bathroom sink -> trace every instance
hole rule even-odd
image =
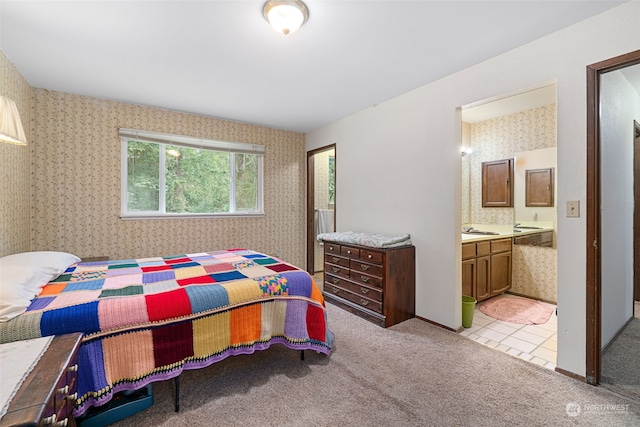
[[[499,233],[497,232],[484,231],[471,229],[471,230],[464,231],[463,229],[462,234],[466,234],[483,235],[499,235]]]

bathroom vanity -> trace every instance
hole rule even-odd
[[[500,294],[512,288],[512,253],[513,245],[523,245],[547,247],[553,247],[553,228],[551,224],[542,224],[538,226],[523,226],[523,228],[515,228],[507,226],[487,225],[475,225],[467,227],[471,229],[462,233],[462,294],[474,297],[478,302]]]

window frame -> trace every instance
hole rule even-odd
[[[263,169],[265,149],[263,145],[204,139],[185,136],[120,128],[119,132],[121,143],[121,219],[159,219],[182,218],[209,218],[232,217],[259,217],[264,216],[264,186]],[[229,152],[230,204],[230,212],[212,213],[166,213],[166,149],[167,145],[179,146],[187,148]],[[158,211],[128,211],[128,141],[133,141],[159,144],[159,201]],[[258,156],[257,175],[257,209],[253,211],[235,211],[236,198],[235,189],[235,154],[254,154]]]

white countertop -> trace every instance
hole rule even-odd
[[[472,227],[476,230],[499,233],[490,235],[478,234],[468,234],[462,233],[462,243],[490,240],[533,234],[549,231],[553,231],[553,222],[531,222],[533,221],[527,222],[523,221],[518,223],[522,226],[527,227],[541,227],[534,229],[522,229],[518,232],[514,231],[514,227],[510,225],[484,224],[466,224],[463,226]]]

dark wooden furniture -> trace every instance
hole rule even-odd
[[[382,327],[388,327],[414,317],[415,313],[415,247],[411,245],[394,248],[383,249],[324,241],[324,289],[323,294],[326,300],[339,306]]]
[[[74,333],[55,337],[32,371],[25,380],[11,402],[7,412],[0,422],[0,426],[76,426],[72,413],[77,397],[77,351],[80,345],[82,334]]]
[[[514,158],[494,161],[482,162],[482,207],[513,207],[514,191],[513,179],[514,177]]]
[[[474,297],[477,301],[481,301],[504,292],[511,288],[512,256],[512,238],[507,238],[472,242],[462,244],[462,294]]]
[[[547,168],[545,169],[533,169],[525,171],[525,205],[528,207],[554,207],[554,179],[553,168]]]

